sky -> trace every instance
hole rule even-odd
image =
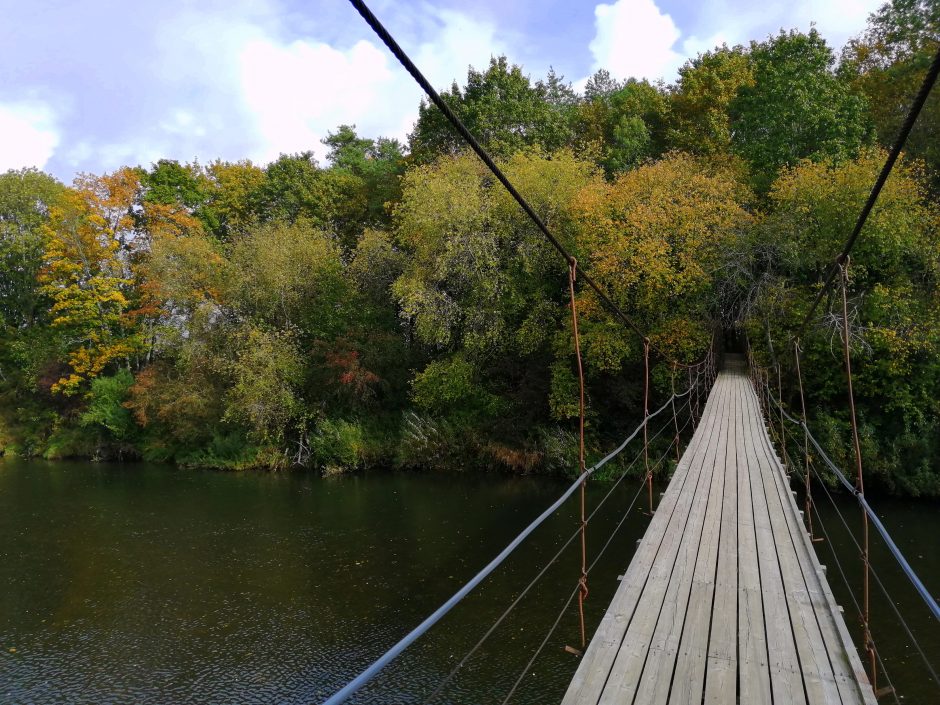
[[[322,160],[326,151],[320,140],[341,124],[354,124],[361,135],[406,138],[417,116],[420,91],[346,0],[0,0],[0,171],[36,166],[69,183],[79,172],[104,173],[125,165],[148,165],[162,158],[202,162],[248,159],[263,165],[281,154],[311,150]],[[468,65],[485,69],[491,56],[506,55],[535,80],[552,68],[578,88],[597,68],[607,68],[615,77],[673,81],[678,68],[689,58],[723,43],[734,45],[793,28],[807,31],[813,23],[836,51],[864,30],[867,17],[884,0],[611,0],[603,4],[583,0],[372,1],[369,6],[437,88],[465,82]]]

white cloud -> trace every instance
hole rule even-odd
[[[745,44],[751,40],[762,40],[782,29],[796,28],[804,32],[814,25],[837,54],[848,40],[865,30],[867,16],[882,4],[883,0],[765,0],[758,5],[737,0],[706,0],[698,7],[699,22],[681,32],[670,16],[662,12],[653,0],[618,0],[613,4],[600,4],[595,7],[596,34],[589,47],[594,59],[593,69],[606,68],[617,78],[675,79],[677,70],[686,60],[722,44]],[[575,85],[583,88],[585,79]]]
[[[251,41],[243,48],[240,57],[241,86],[246,104],[256,120],[258,131],[263,142],[256,157],[263,161],[273,160],[281,153],[313,148],[321,152],[319,141],[329,128],[334,128],[341,122],[352,122],[367,116],[370,111],[383,109],[375,100],[392,79],[385,56],[370,43],[361,40],[345,53],[325,44],[296,41],[284,46],[270,39]]]
[[[752,40],[760,41],[782,29],[797,29],[807,32],[813,24],[837,55],[848,40],[864,31],[869,14],[881,6],[883,0],[798,0],[794,2],[783,0],[766,0],[758,5],[744,5],[726,0],[710,0],[701,7],[701,15],[709,21],[696,28],[696,32],[683,41],[683,50],[690,58],[724,43],[730,45],[745,44]]]
[[[282,154],[312,149],[322,160],[327,150],[319,141],[340,124],[355,124],[360,134],[389,136],[404,139],[413,127],[422,93],[414,81],[382,45],[361,39],[348,49],[339,49],[328,44],[307,40],[283,43],[268,35],[245,42],[238,51],[238,78],[243,102],[254,123],[259,143],[252,157],[264,163]],[[491,55],[504,51],[492,26],[452,11],[438,11],[433,17],[435,39],[410,49],[415,61],[435,87],[447,87],[454,79],[463,82],[468,65],[485,68]]]
[[[618,0],[613,5],[600,4],[595,7],[596,34],[589,47],[594,59],[594,69],[604,68],[617,78],[671,79],[686,57],[672,49],[682,34],[670,16],[661,12],[653,0]]]
[[[37,102],[0,104],[0,172],[27,167],[43,168],[52,156],[59,142],[59,137],[53,112],[47,105]]]

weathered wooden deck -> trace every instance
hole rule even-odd
[[[803,525],[783,469],[770,444],[753,389],[740,362],[731,362],[717,378],[699,425],[563,700],[563,705],[652,705],[669,703],[762,705],[875,704],[874,695]]]

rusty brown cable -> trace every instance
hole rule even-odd
[[[570,264],[578,268],[584,283],[594,291],[602,305],[624,324],[641,338],[646,337],[646,333],[623,310],[602,287],[582,269],[577,267],[575,258],[515,187],[489,154],[435,89],[363,0],[349,0],[352,5],[437,107],[451,125],[522,209],[548,242]],[[667,361],[674,360],[665,350],[652,346]],[[676,361],[679,366],[694,366],[702,363],[689,364]]]
[[[842,304],[844,361],[854,450],[856,462],[856,489],[859,495],[864,496],[864,484],[862,459],[854,397],[850,339],[851,335],[847,298],[847,291],[849,283],[848,269],[850,264],[850,257],[846,255],[844,263],[840,263]],[[873,690],[877,691],[876,655],[870,629],[870,606],[869,525],[867,512],[862,508],[862,529],[863,592],[861,617],[866,651],[869,657],[870,674]]]
[[[782,372],[779,360],[776,366],[777,367],[778,389],[778,397],[781,401],[781,405],[779,417],[780,429],[780,442],[782,455],[782,459],[786,473],[789,477],[790,471],[790,465],[787,452],[785,427],[784,424],[783,407]]]
[[[847,264],[850,253],[862,230],[897,160],[900,156],[909,135],[940,73],[940,45],[937,52],[925,75],[919,90],[912,103],[907,116],[898,133],[884,164],[849,236],[841,251],[828,270],[820,288],[794,337],[802,336],[815,312],[840,269]]]
[[[676,395],[675,388],[676,366],[674,362],[671,366],[671,402],[675,432],[675,437],[676,459],[677,463],[681,461],[680,442],[680,438],[675,401]]]
[[[805,482],[805,512],[807,524],[807,528],[811,541],[817,540],[814,534],[812,515],[812,508],[813,504],[811,486],[811,478],[809,452],[808,426],[804,391],[802,379],[800,357],[801,349],[797,338],[794,342],[794,356],[801,404],[801,408],[804,436],[804,460]]]
[[[581,573],[579,582],[578,599],[581,645],[583,649],[586,645],[586,634],[583,604],[589,593],[587,581],[586,532],[587,525],[586,516],[586,486],[585,465],[585,387],[583,366],[581,356],[576,296],[576,282],[578,269],[576,258],[572,257],[569,264],[569,289],[571,305],[572,325],[579,382],[579,474],[583,476],[580,487],[581,557]],[[644,421],[644,438],[646,433],[646,421]]]
[[[649,500],[649,514],[652,515],[654,511],[653,502],[652,472],[650,468],[648,454],[648,422],[644,420],[643,430],[644,446],[643,450],[644,454],[644,463],[646,472]],[[650,346],[649,339],[644,337],[643,341],[644,359],[644,418],[649,417],[649,354]]]

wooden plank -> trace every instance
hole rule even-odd
[[[626,575],[565,696],[563,705],[585,704],[686,705],[705,703],[876,705],[873,694],[803,527],[784,471],[774,453],[758,407],[756,395],[742,367],[731,366],[719,376],[708,399],[701,420]]]
[[[737,573],[738,551],[738,464],[740,423],[735,423],[729,438],[729,445],[726,459],[724,489],[724,501],[713,604],[711,629],[706,655],[706,674],[704,700],[705,705],[721,705],[735,702],[737,689],[737,646],[738,608],[737,601],[738,579]],[[735,396],[734,419],[738,418],[738,400]],[[729,371],[729,376],[737,377],[741,373]]]
[[[799,565],[795,546],[792,540],[773,472],[773,464],[776,460],[764,429],[757,424],[750,424],[751,442],[755,449],[757,464],[753,469],[755,487],[759,484],[766,503],[771,534],[781,575],[786,604],[807,700],[811,703],[841,703],[842,700],[816,620],[815,614]],[[748,402],[753,414],[753,394],[748,394]]]
[[[764,428],[761,417],[750,413],[744,420],[746,429],[745,446],[747,451],[754,519],[758,566],[760,570],[762,599],[765,618],[768,658],[774,702],[796,705],[806,704],[801,668],[790,620],[789,612],[766,502],[760,477],[757,450],[749,440],[754,438],[753,429],[748,427],[757,424]],[[748,399],[750,391],[742,388],[740,392]]]
[[[719,560],[720,541],[727,516],[727,505],[736,503],[733,489],[726,493],[726,480],[729,464],[729,450],[733,459],[735,451],[732,440],[737,413],[736,399],[732,395],[720,432],[719,449],[713,461],[714,467],[708,507],[702,533],[680,645],[674,671],[668,681],[668,702],[678,705],[701,705],[705,687],[708,652]],[[637,698],[637,702],[666,703],[657,690],[649,699],[641,697],[642,691]]]
[[[706,644],[711,613],[711,591],[714,587],[714,575],[721,518],[724,459],[728,443],[728,423],[730,415],[725,408],[715,432],[716,442],[703,459],[702,472],[709,477],[709,485],[699,494],[705,497],[705,508],[700,523],[687,525],[684,547],[677,558],[676,567],[670,579],[665,601],[650,646],[650,653],[641,676],[634,701],[640,703],[666,703],[669,699],[674,670],[678,668],[678,658],[681,652],[681,642],[698,639]],[[700,631],[689,637],[689,627],[695,628],[704,621],[704,636]],[[704,649],[701,663],[704,670]],[[701,701],[700,690],[697,703]]]
[[[845,630],[845,624],[839,612],[803,524],[784,469],[770,454],[771,443],[764,433],[760,440],[767,449],[771,467],[769,474],[774,486],[783,513],[787,520],[787,532],[793,545],[798,562],[794,575],[800,577],[812,608],[819,639],[828,660],[843,703],[863,703],[874,705],[876,701],[872,690],[851,641],[844,642],[838,626]]]
[[[713,410],[719,402],[716,394],[706,402],[706,412],[682,458],[612,602],[589,646],[587,651],[563,700],[563,705],[573,705],[577,703],[597,703],[627,629],[631,622],[654,561],[663,548],[665,535],[676,536],[681,533],[691,499],[697,487],[699,473],[689,473],[690,464],[695,461],[699,447],[711,439],[711,427],[719,416]]]
[[[749,464],[750,460],[745,441],[744,423],[740,423],[736,431],[739,462],[738,467],[738,590],[739,690],[741,703],[772,703],[769,660],[762,594],[761,576],[757,555],[757,544]],[[744,391],[739,391],[739,399],[743,399]]]
[[[686,530],[689,526],[697,528],[705,511],[713,464],[710,468],[706,459],[713,458],[718,440],[718,433],[710,433],[705,454],[697,453],[689,471],[698,473],[697,490],[692,497],[682,529],[666,537],[664,541],[665,550],[652,565],[649,578],[637,606],[636,617],[627,630],[598,703],[602,705],[611,705],[632,701],[648,656],[650,647],[660,615],[666,602],[666,596],[671,577],[680,556],[685,557],[686,553],[682,549],[693,543],[697,546],[697,536]],[[724,384],[718,393],[723,405],[716,406],[709,418],[710,425],[721,425],[728,386]]]

